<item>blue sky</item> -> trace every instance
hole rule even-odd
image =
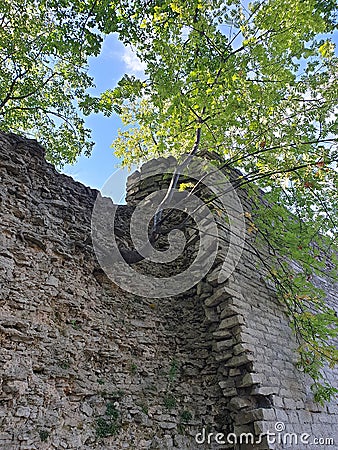
[[[94,114],[86,118],[86,126],[92,130],[92,135],[95,145],[92,155],[90,157],[80,156],[74,165],[66,165],[61,171],[86,185],[97,189],[101,189],[107,179],[114,173],[114,183],[116,183],[116,187],[114,187],[113,200],[117,203],[121,203],[124,197],[126,177],[131,173],[126,169],[117,169],[119,161],[114,155],[111,146],[112,141],[117,135],[118,128],[121,127],[121,121],[115,113],[110,117],[105,117],[101,114]],[[90,58],[89,63],[89,72],[94,78],[96,86],[96,90],[90,92],[93,94],[98,94],[107,89],[115,87],[120,78],[126,73],[140,76],[143,72],[143,66],[130,49],[126,48],[122,43],[118,41],[116,33],[105,38],[101,54],[96,58]]]

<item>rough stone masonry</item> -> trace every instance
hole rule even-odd
[[[0,324],[0,450],[97,449],[265,449],[274,448],[317,449],[338,448],[338,411],[337,400],[323,407],[314,403],[309,387],[311,380],[295,367],[295,342],[284,310],[256,267],[251,254],[245,251],[233,275],[221,285],[217,280],[222,258],[218,257],[211,271],[197,286],[176,297],[151,300],[124,292],[105,276],[96,259],[91,242],[91,213],[98,193],[58,172],[44,160],[44,149],[34,141],[11,134],[0,133],[0,198],[1,206],[0,265],[1,301]],[[128,227],[126,219],[139,199],[169,182],[160,177],[143,186],[136,174],[131,177],[128,187],[128,205],[120,207],[119,228]],[[337,308],[337,286],[324,279],[316,280],[326,289],[328,302]],[[261,443],[249,441],[251,432],[257,441],[259,434],[275,433],[276,443],[263,438]],[[223,442],[229,433],[243,438],[241,443]],[[327,370],[327,376],[337,385],[337,371]],[[309,434],[308,444],[300,442],[303,433]],[[140,170],[149,171],[149,162]],[[293,435],[283,443],[286,433]],[[289,443],[297,436],[297,445]],[[244,207],[247,200],[242,192]]]

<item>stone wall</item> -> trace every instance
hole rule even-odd
[[[253,249],[255,240],[251,232],[246,233],[246,244],[241,259],[234,272],[224,284],[219,284],[217,274],[225,257],[217,258],[212,272],[207,278],[213,286],[212,296],[201,294],[201,300],[204,299],[205,313],[213,331],[215,357],[220,363],[217,370],[221,377],[219,384],[227,401],[225,407],[230,415],[232,430],[237,436],[243,433],[251,433],[257,436],[268,432],[276,434],[263,442],[261,447],[255,440],[255,445],[240,445],[235,448],[297,448],[301,449],[314,448],[338,448],[338,405],[337,398],[323,407],[313,401],[313,395],[310,389],[313,380],[296,369],[297,355],[295,351],[297,344],[291,330],[285,308],[278,300],[272,287],[265,279],[263,269],[257,270],[260,265]],[[147,163],[129,179],[127,186],[127,201],[135,205],[149,193],[166,187],[166,176],[155,176],[151,183],[143,181],[143,177],[151,172],[151,168],[156,164],[165,164],[161,158],[156,162]],[[327,303],[338,311],[338,284],[326,279],[315,276],[314,283],[327,293]],[[327,369],[325,374],[328,380],[337,387],[338,377],[338,367],[333,370]],[[251,211],[250,201],[244,189],[238,192],[245,211]],[[268,258],[268,251],[260,249],[261,258]],[[220,430],[213,426],[212,430],[215,434]],[[215,443],[215,436],[210,439]],[[227,237],[223,236],[225,242]]]
[[[269,444],[265,438],[261,444],[219,444],[215,439],[215,433],[275,432],[275,422],[284,422],[285,432],[308,433],[312,443],[314,438],[334,438],[336,443],[328,448],[338,448],[337,422],[338,410],[336,401],[324,407],[314,404],[308,388],[310,381],[295,368],[294,341],[283,309],[258,272],[248,244],[235,272],[221,285],[218,281],[218,272],[223,259],[221,251],[210,273],[195,287],[177,297],[149,299],[123,291],[104,274],[95,256],[91,240],[91,213],[98,193],[57,172],[44,158],[44,151],[37,143],[14,135],[0,134],[1,222],[0,253],[1,313],[0,317],[1,355],[0,384],[0,449],[156,449],[287,448],[281,444]],[[137,173],[130,178],[127,199],[130,205],[119,207],[120,227],[128,228],[125,218],[130,216],[134,205],[148,193],[169,183],[165,176],[141,184]],[[327,285],[329,301],[335,303],[337,286]],[[249,209],[244,190],[241,194],[243,205]],[[149,163],[142,168],[144,172],[151,170]],[[337,381],[337,372],[327,372]],[[290,448],[310,448],[299,444]],[[202,443],[204,433],[211,436]]]

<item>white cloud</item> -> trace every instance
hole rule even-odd
[[[130,74],[135,74],[144,72],[146,68],[146,64],[140,60],[129,46],[124,47],[124,52],[122,55],[122,59],[126,66],[127,70]]]

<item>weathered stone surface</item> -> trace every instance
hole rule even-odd
[[[12,135],[0,134],[1,219],[0,224],[0,299],[1,379],[0,402],[0,449],[19,450],[30,448],[46,450],[75,449],[172,448],[176,439],[185,448],[195,449],[194,437],[204,423],[211,421],[217,428],[226,429],[230,426],[230,418],[223,419],[226,400],[218,383],[222,378],[217,373],[218,362],[215,357],[213,331],[205,321],[205,311],[195,289],[179,297],[150,301],[124,292],[108,279],[97,263],[91,243],[91,214],[97,193],[66,176],[58,174],[43,158],[43,149],[34,142]],[[132,210],[127,206],[121,208],[118,225],[122,231]],[[116,414],[117,435],[110,435],[109,429]],[[203,288],[205,294],[212,295],[214,289],[205,282]],[[184,421],[184,410],[187,417],[194,417],[187,425]]]
[[[237,268],[223,284],[219,284],[222,250],[213,269],[196,287],[179,296],[152,301],[124,292],[106,277],[96,260],[91,241],[91,212],[98,193],[59,173],[43,159],[44,150],[34,141],[0,133],[0,337],[1,341],[0,354],[0,449],[11,450],[36,449],[43,450],[63,449],[104,450],[129,448],[146,449],[219,449],[216,443],[196,445],[195,436],[206,426],[215,433],[274,431],[275,420],[284,422],[287,432],[309,433],[313,436],[332,436],[338,446],[337,426],[338,409],[335,403],[322,407],[314,403],[309,387],[309,379],[296,369],[294,351],[296,344],[283,309],[265,281],[250,253],[244,252]],[[175,161],[162,159],[159,163],[163,174],[140,184],[140,173],[133,175],[128,182],[128,205],[121,206],[117,215],[117,237],[128,242],[128,221],[135,205],[153,191],[166,188],[171,178],[166,175],[166,167]],[[337,286],[318,279],[328,294],[328,302],[336,308]],[[141,169],[142,175],[149,174],[158,162],[151,162]],[[146,272],[158,275],[162,268],[145,264]],[[240,194],[244,207],[250,209],[244,190]],[[327,371],[328,378],[337,382],[337,371]],[[187,259],[185,255],[176,266],[183,267]],[[274,448],[265,443],[256,448]]]

